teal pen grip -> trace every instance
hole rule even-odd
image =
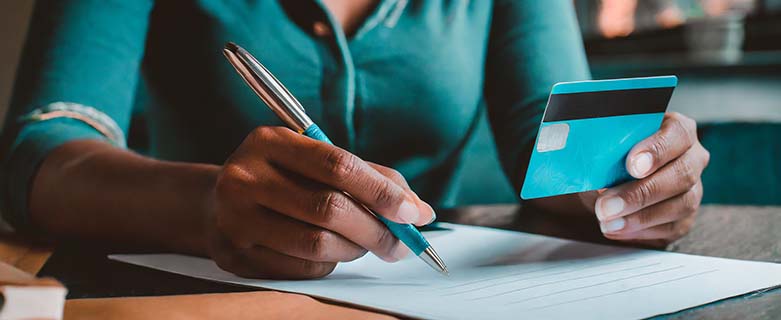
[[[391,232],[393,234],[401,241],[416,255],[420,255],[424,250],[430,246],[428,242],[418,230],[411,224],[402,224],[391,221],[378,214],[374,215],[386,225]]]
[[[424,250],[430,246],[428,242],[418,230],[412,224],[400,224],[389,220],[380,215],[375,213],[374,215],[387,226],[390,231],[401,241],[416,255],[420,255]],[[325,134],[316,124],[312,124],[304,131],[304,135],[316,140],[333,144],[329,138]]]
[[[319,127],[315,124],[312,124],[302,133],[306,136],[316,140],[328,143],[333,145],[333,143]]]

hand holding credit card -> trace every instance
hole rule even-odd
[[[531,156],[520,196],[543,208],[551,205],[576,204],[564,210],[578,212],[582,209],[596,215],[602,232],[606,238],[655,246],[663,246],[683,236],[693,226],[703,195],[702,173],[709,163],[710,155],[699,141],[696,122],[683,114],[665,111],[678,79],[673,76],[559,83],[553,87]]]
[[[600,189],[613,186],[632,179],[625,167],[627,154],[634,145],[658,131],[677,80],[675,76],[656,77],[558,83],[552,89],[529,164],[521,194],[522,199],[531,199]]]

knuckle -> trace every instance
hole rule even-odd
[[[678,134],[684,134],[684,135],[688,134],[688,129],[686,128],[686,124],[685,120],[680,117],[676,117],[673,121],[669,122],[672,127],[669,129]]]
[[[331,177],[341,182],[346,182],[354,175],[357,168],[357,159],[354,155],[339,149],[333,149],[327,153],[325,159],[326,168]]]
[[[317,276],[320,272],[320,268],[319,264],[313,261],[307,260],[303,260],[300,264],[300,270],[303,276],[308,277],[313,277],[311,278],[317,277]]]
[[[654,217],[653,213],[644,209],[636,214],[637,218],[637,224],[641,227],[649,225],[653,223]]]
[[[699,177],[694,168],[689,161],[680,160],[676,161],[673,168],[676,175],[685,186],[689,187],[693,187],[698,181]]]
[[[277,131],[275,127],[265,126],[259,126],[254,129],[251,134],[252,138],[257,141],[267,141],[273,139],[277,135]]]
[[[387,228],[379,228],[376,235],[373,238],[373,243],[371,243],[372,248],[367,248],[373,251],[377,251],[389,254],[393,248],[395,243],[397,240],[390,232]]]
[[[678,112],[672,111],[674,112],[668,112],[667,115],[670,120],[679,122],[686,118],[684,115]]]
[[[313,259],[320,260],[327,258],[330,246],[334,238],[332,234],[325,230],[319,230],[308,233],[306,236],[306,240],[308,244],[309,253]]]
[[[396,170],[390,168],[387,172],[387,177],[393,181],[401,185],[405,185],[406,181],[404,177],[401,173]]]
[[[346,196],[334,191],[326,191],[321,195],[315,197],[316,201],[315,207],[316,221],[326,226],[331,224],[338,219],[339,216],[347,209],[349,200]]]
[[[381,182],[377,183],[374,189],[374,201],[373,205],[378,208],[390,208],[395,206],[399,204],[402,200],[402,193],[401,189],[389,180],[384,180]]]
[[[676,128],[679,134],[686,138],[689,142],[693,142],[696,138],[696,124],[693,120],[681,115],[678,120],[673,122],[673,124]]]
[[[308,260],[304,260],[300,265],[302,274],[306,277],[313,278],[318,278],[323,277],[327,275],[332,271],[336,264],[322,263]]]
[[[703,152],[703,163],[704,167],[707,167],[710,161],[711,157],[711,155],[709,151],[703,147],[701,147]]]
[[[694,190],[691,190],[685,194],[682,198],[682,202],[683,208],[685,212],[690,214],[695,212],[699,209],[700,201],[699,197]]]
[[[671,144],[669,129],[666,129],[656,136],[656,138],[653,143],[649,146],[649,150],[655,159],[661,159],[663,155],[667,153],[670,148]]]
[[[637,204],[641,208],[646,207],[652,197],[656,192],[658,188],[656,181],[652,179],[648,179],[647,181],[643,181],[637,185],[637,186],[626,193],[625,198],[628,202]]]
[[[687,138],[691,138],[691,132],[694,131],[689,129],[688,120],[686,117],[678,113],[673,113],[669,121],[665,127],[667,134],[674,136],[678,136],[682,135]]]

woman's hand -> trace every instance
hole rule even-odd
[[[610,239],[656,245],[664,245],[681,237],[689,231],[693,224],[703,195],[701,175],[709,161],[710,154],[698,141],[695,121],[678,113],[673,112],[666,114],[660,130],[652,136],[637,144],[628,155],[626,165],[628,172],[638,179],[601,192],[595,203],[595,211],[604,235]]]
[[[383,224],[342,192],[347,192],[358,201],[392,221],[422,225],[429,223],[434,217],[433,210],[410,190],[404,178],[395,170],[365,161],[340,148],[302,136],[282,127],[260,127],[250,134],[223,166],[213,191],[211,214],[207,217],[206,228],[209,238],[208,252],[220,267],[241,276],[263,278],[316,278],[329,274],[339,262],[351,261],[362,256],[368,251],[389,262],[399,261],[409,250],[395,238]]]

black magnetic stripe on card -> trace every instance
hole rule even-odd
[[[587,92],[564,94],[554,94],[550,97],[543,122],[595,118],[602,117],[665,112],[674,87],[662,87],[660,88],[653,88],[609,91]]]

